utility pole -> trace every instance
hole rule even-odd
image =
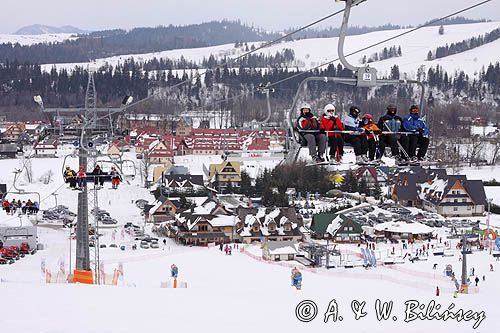
[[[487,200],[488,204],[488,208],[487,223],[487,228],[486,235],[488,242],[489,252],[491,256],[492,253],[492,246],[490,234],[490,217],[491,213],[490,213],[492,198],[488,198]]]
[[[466,235],[467,234],[463,233],[462,240],[462,268],[461,283],[461,287],[462,293],[468,293],[467,274],[467,263],[466,256],[467,252],[466,245],[467,247]]]

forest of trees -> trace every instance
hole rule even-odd
[[[180,69],[190,64],[155,59],[143,64],[130,59],[114,67],[108,65],[101,68],[95,73],[95,79],[99,106],[118,106],[125,95],[133,95],[137,101],[155,92],[159,97],[139,105],[136,112],[176,114],[186,110],[220,109],[233,111],[232,125],[237,126],[253,119],[260,119],[261,110],[266,108],[265,96],[255,91],[259,84],[292,78],[275,86],[275,91],[271,96],[272,110],[281,111],[289,108],[299,83],[308,76],[333,76],[352,77],[352,72],[339,65],[333,65],[297,76],[298,69],[287,67],[286,63],[294,60],[293,51],[287,50],[274,55],[250,57],[235,67],[222,66],[207,70],[201,69]],[[43,72],[40,65],[27,63],[7,62],[0,66],[0,113],[7,114],[8,118],[14,120],[34,119],[37,108],[33,101],[33,95],[42,94],[46,107],[65,107],[83,105],[88,76],[87,70],[78,67],[71,71],[53,69],[49,72]],[[338,84],[317,82],[309,85],[308,99],[320,109],[324,103],[335,101],[340,111],[355,103],[365,112],[378,116],[389,102],[404,106],[414,103],[418,97],[417,90],[409,86],[381,86],[372,95],[367,88],[358,89]],[[500,63],[489,66],[472,79],[462,72],[450,74],[438,66],[420,74],[420,79],[427,82],[431,90],[444,92],[451,98],[455,96],[478,102],[484,101],[487,96],[500,96]],[[204,61],[204,66],[213,68],[220,65],[222,60],[209,58]],[[398,66],[393,66],[388,78],[399,79],[401,75]],[[274,112],[273,121],[283,120],[283,112]],[[175,88],[169,88],[184,81],[188,82]],[[250,63],[257,67],[246,67]]]
[[[396,57],[401,57],[402,53],[401,46],[391,46],[390,48],[384,47],[384,49],[380,52],[375,53],[369,57],[363,56],[362,60],[361,61],[363,64],[370,63]]]
[[[445,46],[439,47],[434,52],[429,51],[427,56],[427,60],[437,59],[460,53],[479,47],[485,44],[490,43],[500,38],[500,28],[498,28],[488,33],[467,39],[460,42],[449,44],[451,45],[446,44]]]

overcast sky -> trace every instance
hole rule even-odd
[[[343,3],[336,3],[332,0],[155,0],[85,0],[79,1],[57,0],[0,0],[0,33],[12,33],[24,26],[38,23],[53,26],[71,25],[88,30],[98,30],[114,28],[122,28],[129,29],[135,27],[165,25],[180,25],[221,19],[240,20],[245,23],[271,30],[302,26],[343,7]],[[481,0],[369,0],[352,10],[351,24],[372,26],[388,23],[403,25],[416,25],[433,18],[442,16],[479,2]],[[462,15],[473,18],[485,18],[500,21],[500,0],[493,1]],[[340,19],[336,18],[328,20],[326,25],[338,26]]]

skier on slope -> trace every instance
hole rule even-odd
[[[291,274],[292,286],[293,286],[298,290],[302,289],[301,288],[302,280],[302,275],[300,271],[295,267],[294,267],[291,272]]]
[[[171,267],[171,277],[175,279],[178,277],[178,267],[174,264],[172,264]]]
[[[320,132],[321,128],[320,125],[320,121],[313,115],[311,111],[311,107],[308,103],[304,103],[300,109],[300,115],[297,121],[297,127],[299,131],[312,131],[310,132],[305,132],[301,133],[307,144],[309,151],[310,156],[312,157],[313,161],[317,163],[325,161],[323,155],[326,150],[326,135]]]
[[[359,116],[360,112],[359,108],[355,106],[351,106],[348,115],[344,118],[343,123],[346,130],[352,131],[352,134],[345,135],[345,142],[349,143],[353,146],[356,159],[356,163],[361,164],[367,163],[368,161],[366,154],[368,150],[368,144],[366,136],[362,134],[366,131],[360,127],[360,121]]]
[[[381,157],[380,147],[379,142],[379,135],[381,134],[381,130],[377,125],[373,123],[373,117],[369,114],[363,114],[361,121],[361,126],[365,131],[367,137],[368,147],[368,155],[370,162],[375,160],[380,161]]]
[[[343,125],[339,116],[336,115],[335,111],[335,106],[331,104],[327,104],[324,108],[324,113],[321,119],[320,124],[321,129],[328,131],[343,131],[344,129]],[[341,133],[335,133],[329,132],[327,134],[328,140],[330,160],[335,160],[340,163],[343,155],[343,150],[344,142],[343,137]]]
[[[110,174],[111,178],[112,186],[113,189],[117,189],[119,185],[122,180],[122,178],[121,176],[114,166],[111,169]]]
[[[387,113],[379,119],[378,126],[382,131],[386,132],[380,139],[380,150],[382,155],[384,155],[386,146],[390,146],[392,157],[395,158],[397,163],[404,163],[406,160],[406,154],[399,149],[398,140],[403,150],[407,151],[408,141],[408,137],[405,135],[395,134],[391,134],[388,132],[404,132],[403,121],[401,117],[397,115],[397,108],[395,104],[391,104],[387,106]]]
[[[403,122],[403,126],[406,131],[411,132],[417,135],[410,135],[408,139],[409,141],[408,148],[407,152],[411,160],[415,162],[424,160],[429,144],[429,129],[425,121],[421,118],[419,114],[420,110],[417,105],[412,105],[409,110],[410,114],[404,117]],[[417,146],[419,147],[418,154],[416,152]]]

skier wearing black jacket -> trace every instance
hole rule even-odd
[[[381,155],[384,155],[386,146],[389,146],[393,157],[398,160],[405,160],[407,155],[400,151],[398,144],[398,141],[406,152],[408,151],[408,138],[406,135],[390,134],[385,134],[380,137],[379,147]],[[387,113],[379,119],[378,126],[382,131],[387,132],[404,132],[406,131],[403,126],[403,121],[401,117],[397,115],[397,108],[394,104],[387,105]]]

